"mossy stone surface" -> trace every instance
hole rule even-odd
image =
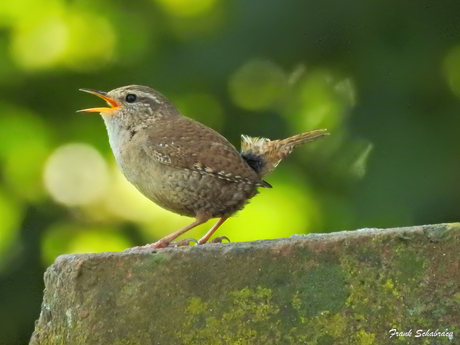
[[[239,344],[358,344],[452,344],[460,340],[460,224],[441,224],[396,229],[368,229],[320,235],[295,236],[287,239],[197,246],[154,250],[60,256],[45,274],[45,290],[41,313],[30,344]],[[417,329],[452,332],[453,341],[446,337],[414,337]],[[390,328],[405,332],[412,330],[412,337],[390,337]]]

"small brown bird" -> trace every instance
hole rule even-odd
[[[208,232],[197,243],[202,244],[207,242],[212,235],[226,219],[242,209],[249,200],[257,194],[258,187],[273,188],[262,178],[275,169],[279,162],[291,153],[299,145],[310,142],[328,135],[324,129],[307,132],[282,140],[271,141],[265,138],[254,138],[243,135],[241,153],[223,136],[206,126],[182,115],[168,99],[157,91],[145,86],[131,85],[105,92],[86,89],[81,90],[95,95],[105,100],[111,106],[80,110],[84,112],[100,112],[107,128],[110,144],[117,163],[126,178],[145,196],[161,207],[184,216],[195,217],[195,222],[163,238],[155,243],[137,248],[161,248],[167,246],[180,235],[212,218],[220,218]],[[215,242],[221,241],[224,237],[218,237]]]

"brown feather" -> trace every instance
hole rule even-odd
[[[242,135],[241,155],[255,171],[258,174],[259,178],[262,178],[274,170],[281,161],[285,158],[297,147],[304,144],[321,138],[330,134],[326,132],[326,128],[303,133],[281,140],[271,140],[266,138],[252,137]]]

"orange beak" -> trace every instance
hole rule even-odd
[[[116,100],[115,100],[109,97],[108,97],[106,92],[88,89],[80,89],[80,91],[90,93],[99,97],[106,101],[110,107],[110,108],[106,107],[88,108],[89,109],[78,110],[78,112],[91,112],[108,113],[112,113],[121,106],[120,105]]]

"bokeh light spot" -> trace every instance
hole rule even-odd
[[[200,15],[206,13],[213,8],[217,0],[154,0],[158,3],[163,7],[165,11],[171,15],[179,17],[191,17]]]
[[[5,181],[9,187],[22,197],[34,201],[40,199],[44,193],[43,186],[41,182],[41,176],[44,163],[49,153],[50,149],[49,139],[50,133],[39,117],[27,110],[10,106],[3,104],[0,108],[2,115],[0,122],[0,158],[3,164],[2,171]]]
[[[24,69],[40,69],[52,66],[57,63],[64,53],[66,48],[68,36],[67,26],[61,16],[55,14],[51,14],[47,16],[38,16],[32,20],[28,21],[23,21],[15,27],[12,37],[11,46],[11,52],[15,61]]]
[[[26,200],[35,201],[41,200],[46,194],[44,190],[41,177],[44,164],[49,153],[49,150],[47,146],[36,145],[27,147],[25,146],[18,147],[8,158],[5,163],[4,172],[5,181],[15,192]]]
[[[109,179],[108,170],[104,159],[99,152],[89,145],[76,143],[62,146],[53,152],[53,154],[47,160],[44,173],[45,186],[53,198],[59,202],[71,206],[87,204],[93,202],[105,194]]]
[[[301,234],[308,233],[311,229],[312,224],[316,222],[315,217],[319,213],[316,205],[307,191],[279,181],[272,182],[276,187],[269,190],[261,190],[261,194],[252,199],[250,204],[246,206],[242,212],[231,218],[223,225],[222,231],[215,236],[226,235],[233,241],[246,241],[287,237],[294,234]]]
[[[364,143],[360,143],[361,149],[352,165],[351,164],[350,170],[350,172],[354,178],[360,179],[364,177],[366,173],[369,158],[373,149],[373,144],[369,142],[362,142]]]
[[[115,48],[116,37],[109,22],[103,17],[90,12],[84,12],[62,7],[58,2],[52,2],[51,6],[47,3],[40,4],[34,16],[25,16],[18,18],[13,27],[10,48],[10,52],[17,65],[26,70],[37,70],[51,68],[57,66],[65,66],[80,71],[94,70],[106,64],[113,56]]]
[[[132,246],[129,240],[124,237],[119,231],[109,228],[84,228],[75,224],[57,223],[48,228],[42,239],[42,261],[47,266],[53,263],[58,256],[64,254],[97,252],[112,251],[119,251],[124,250]]]
[[[261,110],[270,108],[284,93],[287,87],[288,82],[288,78],[280,67],[268,60],[256,59],[250,61],[245,64],[230,77],[229,84],[229,90],[231,98],[235,104],[242,108],[250,110]]]
[[[68,28],[69,36],[67,49],[63,58],[63,62],[70,68],[81,71],[91,71],[102,67],[113,58],[116,42],[116,37],[113,29],[111,25],[105,18],[89,12],[76,12],[70,13],[66,19],[66,23]]]
[[[333,86],[334,90],[339,97],[340,97],[339,101],[345,105],[351,106],[355,106],[356,102],[356,92],[354,84],[351,78],[345,78],[341,80],[340,80],[333,84]]]
[[[457,45],[450,50],[444,59],[443,66],[443,71],[448,83],[454,94],[460,97],[460,45]]]
[[[124,250],[132,246],[130,242],[119,233],[113,230],[105,229],[95,229],[91,230],[80,231],[76,236],[72,238],[68,245],[68,253],[87,253],[96,252],[119,251]]]
[[[303,122],[302,128],[310,129],[323,127],[330,129],[336,128],[341,124],[345,109],[352,100],[352,95],[348,100],[342,95],[347,94],[351,94],[350,88],[352,84],[344,82],[335,82],[334,77],[329,71],[319,70],[309,74],[306,78],[301,81],[298,93],[299,101],[298,100],[299,107],[297,116],[292,116],[292,118],[299,120]]]

